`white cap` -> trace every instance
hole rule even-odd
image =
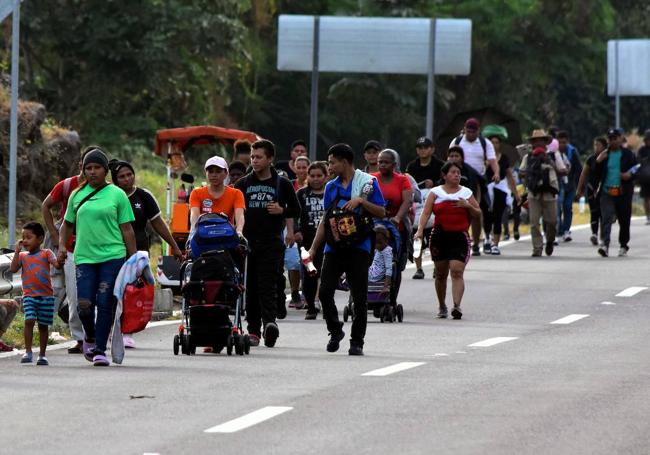
[[[211,166],[216,166],[226,170],[228,170],[228,166],[227,163],[224,158],[223,158],[219,156],[213,156],[206,161],[204,168],[206,170]]]

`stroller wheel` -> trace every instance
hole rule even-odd
[[[343,311],[343,321],[346,322],[348,321],[349,315],[349,309],[347,305],[345,305]]]
[[[232,335],[229,335],[227,339],[227,343],[226,347],[227,355],[231,356],[233,352],[234,343],[234,339]]]
[[[179,336],[178,334],[174,336],[173,343],[173,351],[174,355],[178,355],[179,353],[180,342],[179,340]]]
[[[379,318],[381,323],[383,323],[385,322],[385,318],[386,308],[384,305],[379,311]]]
[[[390,323],[394,322],[394,318],[395,319],[393,307],[389,305],[389,306],[386,307],[384,317],[385,321]]]
[[[244,354],[249,355],[250,353],[250,346],[251,348],[250,338],[248,334],[247,334],[243,336],[244,348]]]
[[[237,355],[244,355],[245,351],[244,337],[238,334],[235,338],[235,351]]]
[[[180,340],[181,346],[181,350],[182,354],[188,355],[190,354],[189,345],[189,336],[187,335],[182,335]]]
[[[403,306],[400,304],[398,304],[397,307],[397,319],[399,323],[402,323],[403,321],[403,313],[404,315]]]
[[[196,353],[196,346],[190,339],[189,351],[190,355],[195,355]]]

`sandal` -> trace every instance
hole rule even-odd
[[[105,355],[101,354],[98,354],[93,357],[92,361],[94,366],[109,366],[110,363],[108,359]]]
[[[21,359],[21,364],[27,364],[32,363],[33,358],[31,352],[23,354],[23,355]]]

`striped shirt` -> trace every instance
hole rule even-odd
[[[54,253],[48,249],[42,249],[33,253],[27,252],[19,252],[19,263],[22,270],[21,274],[23,293],[24,296],[35,297],[52,296],[53,293],[50,276],[50,264],[54,265],[57,262]]]

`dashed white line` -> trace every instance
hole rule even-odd
[[[608,301],[604,301],[600,303],[603,305],[616,305],[616,303],[614,302]]]
[[[585,314],[572,314],[560,319],[551,322],[551,324],[570,324],[579,320],[589,317],[589,315]]]
[[[362,376],[385,376],[402,371],[417,367],[425,364],[425,362],[402,362],[387,367],[374,370],[367,372],[362,374]]]
[[[468,345],[470,347],[490,347],[502,343],[518,339],[518,337],[496,337],[490,338],[485,340]]]
[[[637,294],[642,291],[643,291],[649,288],[647,287],[638,286],[634,286],[626,289],[616,294],[616,297],[631,297]]]
[[[293,407],[280,406],[268,406],[255,411],[238,418],[204,430],[205,433],[233,433],[250,427],[289,411],[293,409]]]

